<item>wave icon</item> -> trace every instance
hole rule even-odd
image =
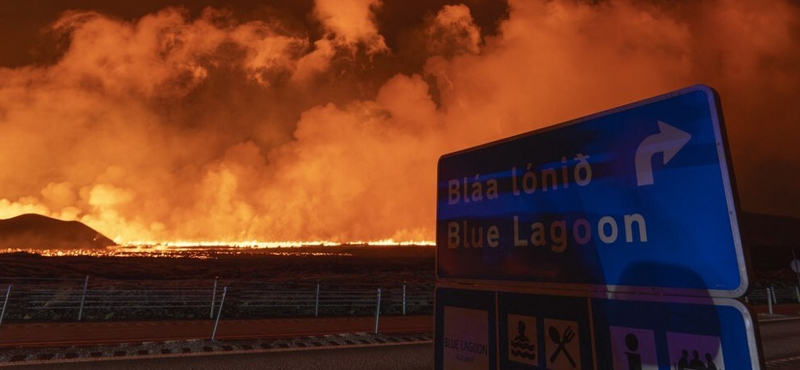
[[[525,358],[532,360],[535,360],[535,353],[532,352],[511,350],[511,353],[512,357],[516,357]]]
[[[534,345],[529,343],[529,342],[526,337],[526,339],[522,340],[518,340],[516,339],[511,342],[511,345],[512,349],[526,350],[531,351],[531,352],[535,350],[535,346]]]
[[[525,336],[519,336],[511,341],[510,353],[512,357],[517,357],[526,358],[531,360],[535,360],[535,347]]]

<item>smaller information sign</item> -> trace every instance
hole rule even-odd
[[[496,321],[495,292],[469,290],[437,289],[435,313],[436,317],[436,369],[443,370],[456,370],[460,369],[477,370],[496,369]]]
[[[444,369],[462,369],[466,370],[489,369],[489,330],[476,330],[472,328],[489,328],[489,312],[482,310],[446,306],[444,308],[443,353]],[[470,323],[468,326],[463,323]]]

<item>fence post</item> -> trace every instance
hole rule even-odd
[[[89,275],[86,275],[84,284],[83,289],[81,301],[78,316],[78,321],[82,321],[82,316],[84,308],[85,302],[88,286],[89,279]]]
[[[776,292],[774,287],[770,287],[772,294],[773,304],[777,304],[777,297]]]
[[[406,283],[405,281],[403,285],[402,304],[402,314],[405,315],[406,315]]]
[[[212,294],[211,306],[210,311],[210,319],[214,319],[214,311],[215,305],[216,293],[218,282],[218,276],[216,276],[214,282]]]
[[[378,330],[380,314],[381,298],[381,290],[379,287],[377,290],[377,295],[375,323],[375,328],[374,333],[378,335]]]
[[[319,309],[320,288],[320,283],[318,279],[316,286],[316,290],[315,307],[315,317],[318,317]]]
[[[795,289],[795,291],[798,303],[800,303],[800,287],[796,286]]]
[[[8,285],[2,309],[2,311],[0,311],[0,327],[2,324],[3,320],[6,310],[9,299],[12,286],[13,285]]]
[[[223,287],[223,293],[219,307],[219,311],[218,311],[212,334],[211,339],[212,341],[217,339],[216,338],[216,334],[223,306],[227,291],[227,287]]]
[[[771,295],[772,295],[771,287],[768,287],[767,290],[768,309],[768,313],[773,315],[773,306],[772,299]]]

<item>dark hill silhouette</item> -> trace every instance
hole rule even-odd
[[[10,219],[0,220],[0,248],[13,248],[39,250],[50,249],[97,249],[116,244],[113,241],[79,221],[64,221],[36,214],[24,214]]]

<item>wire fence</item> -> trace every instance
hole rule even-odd
[[[780,286],[778,287],[772,286],[754,288],[745,298],[746,302],[752,305],[768,305],[768,314],[773,314],[773,305],[782,304],[796,304],[800,303],[800,287],[796,286]]]
[[[233,319],[285,317],[303,317],[385,315],[418,315],[433,314],[433,284],[408,284],[380,287],[372,285],[340,284],[329,282],[303,283],[229,282],[223,286],[219,279],[209,282],[207,287],[198,286],[196,281],[181,284],[161,282],[93,280],[88,276],[81,279],[27,278],[0,277],[0,293],[2,300],[0,324],[14,322],[77,321],[99,321],[199,319]],[[768,305],[770,314],[775,304],[800,303],[800,288],[793,286],[764,286],[754,288],[743,300],[752,305]]]
[[[172,319],[259,318],[282,317],[371,315],[410,315],[431,314],[433,309],[433,286],[424,284],[379,287],[371,285],[339,284],[322,282],[302,283],[230,282],[224,285],[217,278],[206,287],[199,287],[196,282],[181,286],[160,282],[113,281],[94,281],[88,275],[83,279],[64,279],[0,278],[0,287],[5,287],[0,322],[87,321],[103,321]]]

